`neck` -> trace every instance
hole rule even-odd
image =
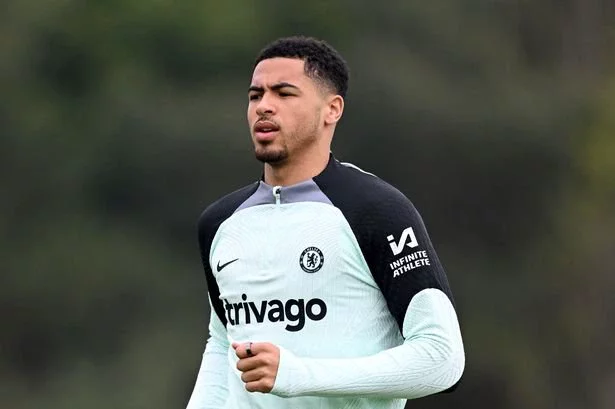
[[[274,186],[287,186],[296,184],[310,179],[321,173],[327,165],[329,160],[330,149],[319,149],[321,150],[307,152],[302,156],[287,160],[282,164],[277,164],[273,165],[266,163],[264,167],[264,175],[265,183]]]

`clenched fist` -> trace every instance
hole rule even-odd
[[[242,372],[241,378],[245,385],[246,390],[250,392],[256,392],[269,393],[273,388],[278,370],[280,358],[280,351],[278,347],[270,343],[241,343],[233,342],[232,345],[239,360],[237,363],[237,369]]]

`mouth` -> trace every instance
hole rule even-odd
[[[279,132],[279,126],[273,122],[269,121],[261,120],[256,123],[253,128],[254,132],[254,135],[259,142],[266,142],[272,140],[275,135]]]

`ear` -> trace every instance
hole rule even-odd
[[[325,125],[333,125],[337,123],[341,117],[343,113],[344,105],[344,99],[339,95],[334,95],[329,97],[326,109],[325,116]]]

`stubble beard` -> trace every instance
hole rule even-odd
[[[304,130],[304,136],[298,136],[297,133],[291,135],[287,135],[280,146],[257,146],[255,149],[255,155],[256,159],[263,163],[273,166],[278,166],[282,165],[286,162],[290,155],[286,139],[287,138],[293,142],[295,146],[294,150],[302,150],[311,144],[314,144],[317,140],[318,125],[315,121],[309,128]]]
[[[288,150],[285,144],[281,147],[275,148],[274,147],[262,146],[256,147],[255,151],[255,155],[256,159],[263,163],[274,165],[283,163],[288,157]]]

